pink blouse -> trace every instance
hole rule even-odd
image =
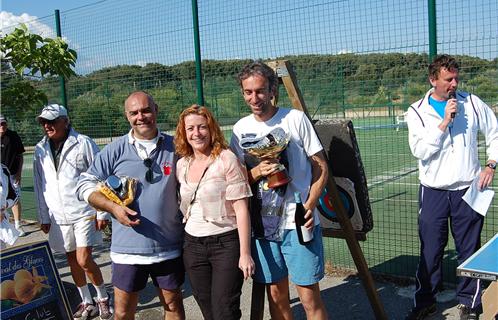
[[[221,221],[228,216],[235,216],[235,212],[230,200],[237,200],[252,196],[245,169],[240,163],[234,153],[229,150],[223,150],[219,156],[210,164],[198,188],[195,201],[200,205],[204,219],[212,222]],[[187,211],[193,195],[198,183],[187,182],[187,175],[191,158],[183,157],[177,163],[177,178],[180,183],[180,197],[181,195],[180,209],[186,218]]]

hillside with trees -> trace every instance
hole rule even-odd
[[[294,67],[300,88],[311,114],[330,114],[340,117],[346,110],[354,108],[375,108],[389,106],[404,110],[413,102],[419,99],[429,87],[427,79],[428,56],[424,54],[377,53],[373,54],[307,55],[279,57],[290,61]],[[80,131],[94,138],[120,136],[130,128],[122,112],[124,99],[133,90],[146,90],[154,96],[160,108],[159,124],[164,131],[174,129],[180,110],[196,102],[195,63],[191,61],[171,66],[153,63],[144,66],[123,65],[106,68],[84,75],[73,76],[67,83],[70,115],[73,125]],[[229,124],[249,112],[242,99],[236,79],[237,73],[248,60],[204,60],[202,64],[205,100],[222,124]],[[461,66],[460,75],[460,89],[475,93],[490,105],[498,104],[498,58],[491,61],[469,56],[457,56]],[[31,106],[12,106],[2,104],[3,112],[17,121],[31,124],[18,129],[29,145],[38,140],[41,135],[34,118],[39,108]],[[50,102],[60,102],[58,82],[53,78],[31,81],[35,86],[46,94]],[[284,88],[280,88],[280,101],[282,105],[288,104]],[[19,112],[18,108],[29,109]]]

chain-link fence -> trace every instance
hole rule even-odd
[[[288,59],[295,68],[299,85],[310,113],[315,118],[348,118],[353,120],[367,178],[375,225],[362,246],[368,262],[374,271],[399,276],[413,276],[418,258],[419,244],[417,233],[417,163],[410,153],[403,113],[411,103],[421,98],[428,88],[427,67],[431,50],[456,55],[461,64],[460,88],[477,94],[492,107],[498,108],[498,3],[494,0],[437,0],[436,7],[437,42],[432,44],[429,35],[430,18],[427,1],[392,0],[380,1],[366,0],[216,1],[198,0],[200,43],[205,104],[212,109],[222,125],[230,125],[249,112],[242,99],[234,76],[249,59]],[[162,130],[174,130],[179,113],[184,107],[197,102],[192,4],[186,0],[159,1],[108,0],[61,13],[62,35],[78,53],[77,76],[67,81],[68,106],[72,123],[76,129],[104,144],[112,138],[126,133],[129,127],[122,113],[124,99],[133,90],[144,89],[154,96],[160,108],[159,122]],[[29,146],[41,138],[41,132],[34,121],[38,109],[21,113],[5,108],[4,113],[16,120],[12,126],[20,132]],[[355,268],[344,240],[339,239],[325,239],[326,259],[336,266]],[[488,240],[498,228],[498,216],[495,201],[487,215],[482,238]],[[53,102],[60,102],[60,88],[57,79],[45,79],[37,82]],[[446,281],[453,281],[456,262],[455,250],[451,239],[445,253]],[[35,214],[28,168],[24,174],[24,188],[25,216]],[[50,26],[54,24],[54,16],[36,20],[38,24]],[[285,90],[280,88],[280,105],[289,105]],[[481,142],[481,159],[485,161],[484,146]]]

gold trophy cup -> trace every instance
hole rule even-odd
[[[286,133],[282,128],[275,128],[265,136],[256,138],[242,138],[240,141],[240,147],[249,154],[261,160],[277,158],[280,154],[287,146],[290,139],[290,135]],[[267,176],[269,188],[276,188],[284,185],[288,183],[292,180],[289,176],[287,170],[283,164],[279,164],[277,171]]]

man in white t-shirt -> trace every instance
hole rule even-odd
[[[282,128],[290,138],[289,144],[281,156],[281,162],[286,165],[291,181],[280,195],[283,199],[276,222],[273,212],[269,218],[262,210],[251,208],[251,217],[253,224],[252,254],[256,264],[255,281],[266,284],[272,319],[292,319],[289,298],[289,278],[295,285],[308,319],[327,319],[327,314],[320,295],[319,282],[324,277],[324,262],[322,238],[316,206],[319,198],[325,187],[328,175],[328,167],[322,146],[309,120],[304,113],[298,110],[278,107],[271,103],[278,90],[278,77],[272,69],[262,62],[256,61],[245,66],[238,77],[244,99],[253,113],[241,119],[234,125],[231,146],[232,150],[247,167],[250,184],[254,186],[271,174],[277,171],[280,166],[279,159],[258,160],[246,153],[240,145],[241,139],[263,137],[276,128]],[[294,192],[299,192],[306,210],[307,228],[313,230],[313,240],[305,245],[299,244],[294,217],[296,205],[294,198]],[[263,231],[259,233],[253,221],[263,220]],[[280,229],[276,233],[268,232],[268,228]],[[268,191],[267,185],[263,184],[257,187]]]

